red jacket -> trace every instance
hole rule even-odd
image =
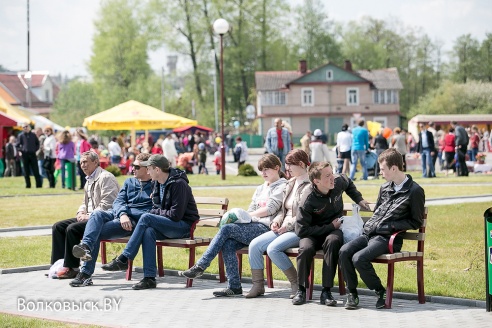
[[[447,152],[454,152],[455,150],[455,135],[452,133],[448,133],[445,137],[444,139],[445,143],[444,151]]]

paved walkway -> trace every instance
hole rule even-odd
[[[376,300],[375,296],[360,295],[360,309],[352,311],[344,310],[343,305],[344,297],[334,294],[338,302],[337,307],[320,306],[316,301],[319,297],[320,291],[314,291],[314,301],[302,306],[293,306],[288,298],[289,290],[285,288],[268,289],[265,296],[253,299],[237,298],[214,298],[212,292],[226,285],[213,280],[196,279],[192,288],[185,288],[185,281],[183,277],[166,276],[158,279],[158,288],[154,290],[133,291],[131,285],[143,277],[141,273],[134,274],[134,281],[129,282],[124,279],[124,272],[107,273],[97,268],[94,277],[94,285],[82,288],[71,288],[66,280],[55,280],[46,278],[43,271],[9,274],[0,274],[0,283],[2,294],[0,301],[0,312],[5,312],[42,318],[113,327],[208,327],[319,327],[327,326],[338,327],[463,327],[471,328],[480,327],[490,327],[492,314],[486,312],[484,308],[435,303],[420,304],[413,300],[393,299],[393,309],[376,310],[374,306]],[[246,290],[252,286],[245,282],[242,287]]]

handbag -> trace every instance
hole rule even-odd
[[[342,219],[343,221],[340,228],[343,233],[344,243],[348,243],[362,234],[363,230],[363,226],[364,224],[362,219],[360,215],[360,206],[356,204],[352,204],[352,216],[343,216]]]
[[[46,170],[50,171],[54,171],[53,164],[54,164],[50,157],[45,157],[44,161],[43,162],[42,167]]]
[[[225,213],[221,219],[219,225],[221,227],[224,225],[232,223],[240,224],[249,223],[252,221],[250,214],[246,211],[240,208],[233,208]]]

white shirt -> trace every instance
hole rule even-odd
[[[108,145],[108,150],[110,154],[110,156],[121,156],[121,148],[117,142],[113,141],[110,141]]]
[[[351,150],[352,140],[352,135],[350,132],[346,131],[342,131],[337,134],[337,146],[339,150],[339,152],[346,152]]]

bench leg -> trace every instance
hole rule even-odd
[[[219,252],[218,262],[219,270],[219,281],[220,283],[224,283],[226,281],[225,270],[224,260],[223,259],[222,252]]]
[[[274,288],[273,281],[272,262],[268,255],[266,255],[266,272],[267,286],[270,288]]]
[[[337,271],[338,271],[339,289],[339,293],[340,295],[344,295],[346,294],[345,281],[344,283],[343,273],[342,273],[340,265],[338,265]]]
[[[419,303],[424,305],[425,301],[424,282],[424,273],[423,266],[424,268],[423,260],[417,261],[417,277],[418,295]]]
[[[189,250],[189,262],[188,267],[190,268],[195,265],[195,255],[196,257],[195,247],[190,247]],[[193,279],[187,279],[186,286],[187,288],[192,287],[193,283]]]
[[[394,283],[394,263],[388,263],[388,272],[387,283],[386,298],[386,302],[385,306],[387,309],[391,309],[392,304],[392,300]]]
[[[158,267],[158,271],[159,277],[163,277],[164,276],[163,261],[163,257],[162,246],[157,246],[157,255]]]
[[[106,242],[100,242],[100,248],[101,260],[102,264],[106,264],[107,263],[106,250]]]
[[[307,297],[307,300],[312,300],[314,285],[314,268],[315,260],[313,257],[311,266],[310,271],[308,278],[308,284],[306,293]]]
[[[242,254],[237,254],[236,252],[236,254],[238,261],[238,267],[240,281],[242,278]]]
[[[128,259],[128,267],[126,273],[126,280],[130,281],[132,276],[133,262],[133,260]]]

